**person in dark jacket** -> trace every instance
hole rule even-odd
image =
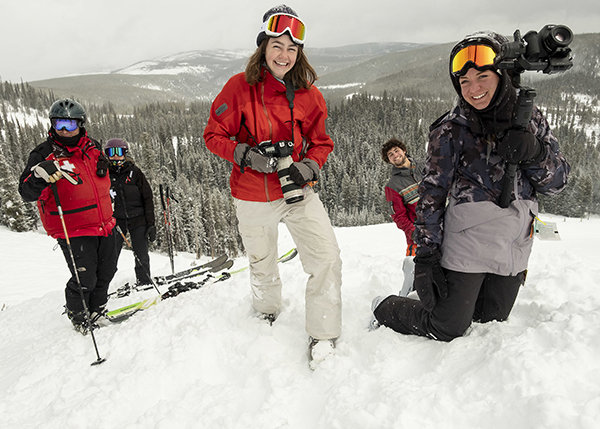
[[[403,262],[404,282],[399,296],[406,296],[412,291],[414,263],[413,259],[417,247],[412,238],[414,230],[415,210],[418,199],[418,186],[421,179],[421,171],[422,165],[418,165],[408,154],[407,147],[400,139],[392,138],[382,146],[381,153],[383,161],[392,165],[391,177],[384,189],[389,206],[389,213],[399,229],[404,231],[407,244],[406,257]]]
[[[105,152],[109,159],[109,168],[111,183],[111,193],[114,203],[114,216],[123,234],[129,232],[132,246],[135,257],[135,265],[136,283],[140,285],[152,284],[149,257],[149,241],[154,241],[156,237],[156,232],[154,206],[152,190],[143,172],[137,167],[132,159],[126,156],[129,150],[129,145],[124,139],[114,138],[107,141],[105,148]],[[117,237],[117,260],[120,254],[125,238],[119,233]]]
[[[100,144],[89,138],[85,129],[86,114],[82,105],[70,99],[61,99],[52,104],[49,113],[51,123],[48,138],[31,152],[25,169],[20,177],[19,191],[23,199],[29,202],[36,201],[43,226],[49,235],[58,240],[72,275],[65,288],[66,304],[66,313],[76,330],[84,334],[89,332],[86,316],[92,321],[91,327],[105,314],[109,284],[116,271],[115,234],[113,230],[116,223],[113,215],[110,193],[110,180],[107,174],[107,161],[102,152]],[[59,213],[59,204],[63,213],[65,232]],[[85,314],[86,308],[91,314]]]
[[[494,60],[506,38],[494,32],[480,32],[466,37],[452,49],[450,57],[450,76],[458,97],[457,106],[430,126],[430,137],[423,179],[419,187],[419,201],[416,208],[415,241],[418,247],[415,259],[415,287],[421,301],[395,296],[374,299],[372,307],[377,322],[403,334],[412,334],[447,341],[463,335],[472,322],[502,321],[508,318],[525,277],[533,240],[533,223],[538,211],[537,192],[551,197],[565,188],[570,167],[563,155],[546,119],[536,106],[526,129],[514,128],[511,120],[517,97],[509,72],[494,67]],[[519,164],[509,207],[501,208],[499,204],[507,163]]]

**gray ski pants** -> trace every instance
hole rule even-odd
[[[251,286],[254,309],[261,313],[272,314],[280,311],[282,285],[277,264],[278,252],[278,223],[284,221],[296,245],[304,271],[309,275],[305,293],[306,332],[315,339],[330,339],[339,337],[341,333],[341,263],[340,252],[334,232],[327,214],[318,196],[311,188],[307,187],[303,201],[287,205],[283,198],[272,202],[254,202],[235,199],[236,210],[240,232],[249,260]]]

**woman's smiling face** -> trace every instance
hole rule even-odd
[[[459,79],[459,84],[461,89],[461,93],[466,102],[478,110],[482,110],[488,107],[493,98],[499,83],[500,79],[497,73],[492,70],[488,70],[480,71],[472,67],[463,75]]]
[[[286,73],[293,68],[296,62],[299,48],[291,39],[288,34],[284,34],[276,38],[268,38],[265,54],[265,60],[267,67],[273,76],[277,77],[278,79],[283,80]]]

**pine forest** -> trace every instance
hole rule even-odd
[[[175,251],[195,252],[199,256],[225,252],[232,256],[243,254],[243,246],[237,231],[237,222],[229,189],[229,175],[232,165],[207,150],[202,137],[210,106],[208,102],[157,102],[134,107],[131,114],[121,114],[108,103],[101,105],[85,104],[89,119],[86,128],[92,138],[103,142],[115,137],[126,139],[130,145],[130,155],[145,174],[153,187],[159,234],[153,248],[166,252],[165,226],[158,186],[169,187],[172,197],[170,204]],[[390,167],[381,160],[380,147],[392,136],[405,141],[413,158],[424,158],[429,125],[453,106],[453,98],[384,93],[376,95],[361,93],[337,102],[328,102],[329,114],[327,129],[335,144],[316,187],[334,225],[339,227],[365,225],[390,222],[383,188],[389,179]],[[599,112],[597,65],[590,64],[589,82],[582,82],[580,72],[573,83],[567,78],[535,82],[539,95],[536,102],[546,115],[572,169],[567,190],[552,198],[540,197],[540,211],[570,217],[583,217],[600,213],[600,152],[597,133]],[[41,228],[35,204],[24,203],[18,193],[18,179],[25,166],[30,151],[45,139],[50,125],[45,113],[56,98],[52,92],[36,89],[26,83],[0,82],[0,223],[15,231],[26,231]],[[14,111],[32,120],[15,120]]]

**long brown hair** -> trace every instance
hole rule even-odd
[[[298,52],[296,62],[291,70],[287,72],[285,77],[291,79],[295,88],[300,88],[309,89],[318,78],[317,74],[313,67],[310,65],[301,45],[298,45]],[[265,53],[269,37],[266,37],[250,58],[245,70],[245,76],[246,82],[250,85],[254,85],[262,80],[261,70],[265,60]]]

